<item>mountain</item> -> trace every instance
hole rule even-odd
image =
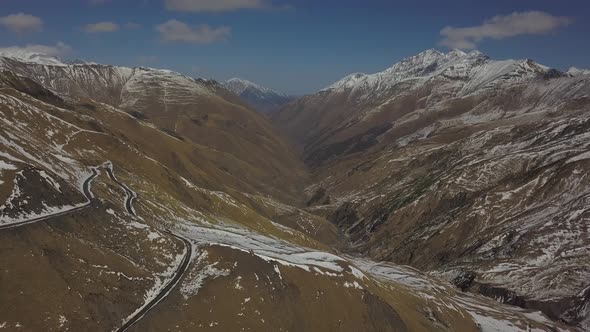
[[[353,131],[360,126],[369,127],[375,123],[386,124],[391,119],[380,119],[379,116],[390,115],[396,118],[403,114],[398,113],[422,108],[422,104],[427,101],[438,107],[443,106],[450,99],[467,98],[486,92],[492,93],[497,89],[520,86],[538,77],[549,79],[553,76],[567,76],[565,74],[538,64],[531,60],[516,60],[494,61],[477,50],[467,54],[458,50],[444,54],[434,50],[428,50],[415,56],[406,59],[382,72],[369,75],[358,73],[350,75],[313,95],[302,98],[275,117],[278,124],[285,123],[284,130],[299,143],[306,145],[331,136],[337,131]],[[438,100],[427,100],[430,94],[435,94]],[[304,107],[308,104],[318,106],[311,110]],[[392,112],[391,108],[406,109]],[[308,131],[304,138],[299,133]],[[293,114],[297,114],[297,118],[289,119]],[[436,84],[442,84],[441,89]],[[311,157],[309,151],[306,156]],[[309,127],[310,122],[314,127]]]
[[[580,69],[575,67],[571,67],[567,72],[567,74],[572,75],[570,76],[586,75],[590,74],[590,70],[586,69]]]
[[[2,48],[0,51],[0,57],[14,60],[25,63],[56,66],[65,65],[61,60],[56,57],[40,52],[25,50],[18,48]]]
[[[131,68],[97,64],[47,65],[36,63],[24,63],[12,58],[0,58],[0,66],[18,75],[33,79],[36,83],[68,98],[74,99],[73,103],[83,105],[89,100],[115,107],[175,138],[199,144],[208,153],[220,154],[216,165],[198,162],[198,154],[186,159],[178,159],[173,151],[167,156],[185,170],[191,170],[197,165],[215,169],[215,177],[206,179],[212,187],[224,183],[230,183],[237,188],[281,196],[280,191],[292,197],[297,196],[299,178],[303,173],[300,164],[290,149],[276,134],[271,124],[262,116],[250,109],[215,82],[192,78],[172,71],[141,67]],[[245,169],[250,171],[245,175],[240,173]]]
[[[589,238],[588,225],[590,221],[589,196],[590,75],[584,72],[564,73],[530,60],[494,60],[479,51],[465,52],[454,50],[447,53],[428,50],[404,60],[381,72],[373,74],[352,74],[316,93],[292,102],[273,115],[273,122],[300,147],[302,158],[312,173],[307,190],[307,211],[324,216],[346,234],[353,251],[376,260],[411,266],[454,283],[463,290],[492,297],[503,303],[541,310],[553,319],[589,329],[590,293],[587,282],[590,278]]]
[[[25,62],[12,58],[0,58],[0,255],[1,274],[0,293],[1,328],[9,330],[135,331],[196,330],[346,331],[389,331],[572,330],[535,311],[504,305],[482,296],[457,291],[451,284],[415,269],[344,253],[348,245],[334,222],[324,217],[322,208],[308,210],[298,203],[303,197],[302,186],[310,180],[288,145],[266,119],[214,82],[191,78],[170,71],[146,68],[128,68],[94,64],[57,65]]]
[[[270,113],[277,110],[282,106],[293,99],[293,97],[284,94],[261,86],[252,82],[238,78],[232,78],[223,84],[225,88],[237,95],[257,110],[263,113]]]

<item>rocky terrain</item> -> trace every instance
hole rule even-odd
[[[239,97],[257,110],[263,113],[271,113],[278,110],[283,106],[294,98],[283,93],[264,87],[252,82],[238,78],[231,78],[222,85],[228,90],[239,96]]]
[[[274,117],[274,121],[300,146],[303,158],[313,173],[307,189],[309,212],[324,216],[345,232],[354,251],[375,259],[412,266],[458,285],[461,289],[495,298],[500,302],[540,310],[553,319],[589,328],[590,274],[590,225],[588,168],[590,164],[590,77],[586,71],[572,69],[566,73],[543,66],[529,59],[496,61],[477,51],[466,53],[457,50],[446,53],[428,50],[373,75],[353,74],[317,93],[292,102]]]
[[[287,134],[305,144],[305,164],[272,123],[216,82],[195,79],[170,71],[147,68],[129,68],[95,64],[65,64],[48,56],[0,56],[0,299],[0,331],[388,331],[572,331],[586,326],[588,297],[581,284],[588,279],[585,163],[586,131],[584,94],[586,76],[556,73],[515,81],[514,98],[481,96],[480,103],[505,103],[513,112],[488,121],[439,125],[428,134],[411,136],[430,118],[457,120],[471,112],[483,112],[475,98],[458,112],[442,107],[449,95],[431,95],[441,114],[428,116],[425,107],[407,111],[393,103],[372,114],[338,86],[292,103],[275,118]],[[322,99],[333,94],[344,106],[330,130],[322,120],[310,135],[297,136],[300,119],[287,126],[278,120],[303,116]],[[512,110],[533,82],[546,83],[547,106],[539,101],[540,112]],[[416,119],[415,130],[403,134],[394,129]],[[415,83],[428,97],[438,84]],[[567,105],[558,103],[551,93],[567,93]],[[416,105],[431,105],[416,98]],[[530,65],[543,73],[550,70]],[[402,92],[390,91],[391,99]],[[554,81],[564,82],[560,91]]]

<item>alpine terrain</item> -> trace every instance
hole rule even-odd
[[[564,73],[529,60],[496,61],[476,51],[441,53],[430,49],[375,75],[353,74],[316,93],[290,102],[269,117],[261,114],[284,104],[288,97],[238,79],[225,83],[193,78],[173,71],[143,67],[131,68],[84,62],[67,63],[41,52],[2,52],[0,60],[0,331],[573,331],[590,330],[590,177],[590,74],[580,69]]]

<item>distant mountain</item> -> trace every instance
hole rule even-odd
[[[282,106],[293,99],[292,97],[277,91],[264,87],[252,82],[238,78],[232,78],[223,84],[225,88],[239,96],[245,101],[262,113],[270,113],[277,110]]]
[[[7,58],[21,62],[25,63],[34,64],[49,65],[56,66],[65,65],[61,60],[54,56],[48,55],[43,53],[25,50],[17,48],[5,48],[0,50],[0,57]]]

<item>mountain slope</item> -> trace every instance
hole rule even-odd
[[[588,283],[590,262],[585,254],[590,246],[588,199],[588,142],[590,114],[590,76],[565,74],[528,60],[495,61],[479,52],[452,51],[446,54],[429,49],[374,75],[353,74],[317,93],[293,102],[274,115],[273,121],[301,146],[303,158],[314,174],[308,190],[310,212],[325,216],[347,234],[355,249],[371,257],[414,266],[456,282],[464,289],[481,293],[511,304],[542,310],[553,318],[588,327]]]
[[[462,294],[448,284],[405,267],[342,255],[322,242],[337,230],[322,218],[281,202],[263,192],[252,193],[251,180],[224,176],[217,168],[228,160],[236,163],[236,157],[189,139],[182,139],[132,115],[135,111],[154,115],[157,111],[138,101],[124,110],[86,97],[58,91],[49,84],[40,86],[42,79],[3,72],[0,90],[0,159],[2,168],[0,174],[0,223],[5,225],[44,214],[47,219],[19,227],[0,229],[0,264],[4,266],[0,288],[0,309],[3,329],[117,331],[161,295],[161,301],[130,328],[136,331],[157,331],[173,329],[192,331],[207,329],[222,331],[241,329],[263,330],[426,331],[465,331],[514,329],[550,331],[566,327],[534,312],[501,305],[481,297]],[[90,200],[85,208],[61,215],[54,211]],[[168,94],[164,76],[150,93]],[[181,107],[174,105],[156,121],[166,122],[166,113],[174,117]],[[181,268],[186,257],[190,260],[185,274]],[[95,96],[104,96],[96,84]],[[215,103],[207,111],[215,115]],[[92,67],[74,72],[99,70]]]
[[[288,102],[293,99],[293,98],[284,94],[261,86],[255,83],[245,80],[237,78],[232,78],[223,84],[225,88],[234,93],[258,110],[263,113],[272,113]]]
[[[222,183],[230,183],[233,187],[255,193],[261,192],[279,196],[292,201],[296,200],[301,188],[297,185],[304,173],[299,161],[265,118],[234,99],[217,83],[188,77],[171,71],[146,68],[131,68],[94,64],[48,65],[21,62],[8,58],[0,58],[0,67],[32,80],[72,100],[82,108],[89,99],[118,108],[180,140],[188,140],[221,155],[216,165],[201,161],[177,160],[178,167],[193,168],[188,163],[215,169],[216,177],[207,183],[213,188]],[[172,151],[169,158],[177,158]]]

